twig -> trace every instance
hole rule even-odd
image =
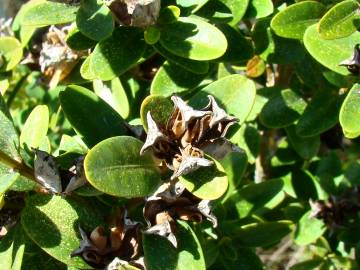
[[[10,157],[6,154],[0,150],[0,163],[1,163],[8,167],[17,172],[21,175],[37,183],[38,183],[34,175],[34,174],[33,170],[21,162],[17,161]]]

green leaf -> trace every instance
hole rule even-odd
[[[244,15],[248,7],[249,1],[250,0],[220,0],[231,10],[233,17],[233,18],[231,22],[228,23],[233,26],[237,25]]]
[[[314,242],[325,232],[326,228],[326,227],[323,221],[319,219],[312,217],[310,217],[311,213],[311,211],[307,211],[298,222],[294,236],[294,240],[297,245],[302,245],[300,246],[308,245]]]
[[[193,9],[192,12],[195,12],[203,6],[208,0],[176,0],[176,4],[182,7],[187,8]]]
[[[228,45],[227,49],[224,55],[220,57],[217,61],[234,63],[244,61],[249,59],[253,56],[254,52],[253,47],[251,41],[243,36],[241,32],[230,26],[226,24],[222,24],[217,26],[223,33],[227,39]]]
[[[26,205],[21,214],[21,224],[28,236],[41,248],[47,253],[58,260],[68,265],[82,269],[90,268],[81,258],[77,257],[71,258],[69,254],[80,246],[80,240],[79,225],[86,231],[90,231],[98,226],[103,225],[103,221],[99,214],[93,209],[78,200],[70,198],[63,198],[59,196],[46,195],[42,194],[39,194],[28,197]]]
[[[230,197],[231,201],[235,204],[236,209],[240,219],[245,217],[259,209],[265,206],[278,196],[284,198],[283,193],[284,181],[281,179],[272,179],[258,184],[254,183],[249,184],[240,189]],[[281,203],[282,199],[277,202],[277,204]]]
[[[105,102],[95,94],[89,90],[79,86],[73,85],[67,87],[65,91],[60,92],[59,97],[61,105],[66,117],[69,121],[74,129],[81,137],[88,147],[91,147],[103,140],[110,137],[127,134],[128,130],[121,116]]]
[[[159,41],[161,33],[160,32],[156,27],[150,26],[144,32],[144,38],[146,43],[150,45],[154,45],[155,44]]]
[[[178,221],[177,226],[176,238],[179,246],[176,248],[165,238],[161,236],[152,234],[143,234],[143,245],[145,257],[145,264],[148,270],[163,270],[167,269],[188,270],[199,270],[206,269],[204,257],[199,241],[197,238],[195,233],[187,223],[183,221]]]
[[[78,28],[83,34],[89,38],[99,41],[106,38],[110,36],[114,29],[114,22],[111,11],[109,9],[103,2],[102,0],[87,0],[82,2],[77,14],[76,19],[76,24]]]
[[[316,135],[312,137],[301,137],[297,134],[295,129],[295,125],[291,125],[291,126],[286,127],[286,131],[288,138],[289,141],[291,145],[298,154],[304,159],[310,159],[315,156],[316,156],[320,148],[320,136]]]
[[[6,154],[13,158],[18,159],[20,158],[18,151],[19,147],[19,138],[16,130],[14,126],[12,118],[7,108],[4,100],[1,94],[0,95],[0,149]]]
[[[217,160],[212,159],[215,164],[210,167],[202,167],[191,173],[184,175],[180,176],[179,180],[185,187],[189,191],[197,197],[202,199],[209,200],[213,200],[218,198],[222,196],[226,191],[228,187],[228,181],[227,176],[221,164]]]
[[[236,188],[240,185],[248,164],[247,156],[245,152],[244,151],[238,152],[233,151],[235,152],[231,152],[223,158],[220,162],[222,165],[227,175],[229,186],[227,193],[227,194],[223,200],[224,202]]]
[[[338,3],[329,10],[326,13],[322,18],[319,23],[318,30],[321,37],[325,39],[335,39],[345,37],[350,35],[358,30],[360,17],[359,14],[359,5],[357,1],[353,0],[346,0]]]
[[[101,41],[97,44],[90,59],[90,66],[97,78],[105,81],[110,80],[124,73],[138,62],[142,56],[146,48],[146,44],[143,39],[143,33],[140,29],[127,27],[119,27],[114,30],[111,37]]]
[[[160,184],[160,175],[156,164],[152,159],[150,154],[140,155],[140,150],[143,144],[141,141],[132,137],[124,136],[110,138],[101,142],[92,148],[88,153],[85,159],[84,164],[85,172],[88,180],[92,186],[105,193],[115,196],[131,198],[136,197],[142,197],[150,194],[155,191]]]
[[[98,80],[93,81],[94,88],[94,92],[100,97],[115,110],[124,118],[128,117],[130,113],[130,105],[125,91],[119,78],[114,78],[113,80],[105,82]]]
[[[317,30],[317,25],[313,25],[306,30],[304,37],[304,43],[306,48],[313,58],[326,67],[340,74],[344,75],[348,75],[351,73],[344,67],[338,65],[343,61],[349,58],[353,55],[354,47],[356,44],[360,43],[360,33],[356,32],[346,37],[333,40],[325,40],[321,38]]]
[[[263,108],[260,114],[260,121],[267,127],[274,128],[278,128],[285,127],[290,125],[294,122],[301,116],[305,109],[307,105],[303,98],[296,93],[290,89],[285,89],[278,94],[267,102]]]
[[[13,270],[20,270],[22,264],[24,253],[25,248],[24,237],[23,232],[20,225],[18,224],[14,226],[16,227],[12,227],[5,237],[1,239],[0,244],[0,269]]]
[[[20,137],[20,146],[25,149],[39,148],[46,138],[48,130],[49,122],[49,111],[47,105],[37,105],[32,111],[28,117],[22,129]]]
[[[78,6],[63,4],[65,3],[60,3],[48,1],[34,5],[25,12],[23,20],[23,25],[32,26],[36,26],[40,27],[50,25],[63,24],[71,22],[76,19],[76,14],[79,8]]]
[[[155,50],[165,58],[171,63],[171,62],[180,66],[184,69],[190,72],[197,74],[205,74],[208,72],[209,68],[209,63],[204,61],[199,61],[191,60],[186,58],[180,57],[171,53],[165,49],[158,43],[154,45]]]
[[[0,72],[13,70],[12,69],[18,64],[22,58],[23,54],[23,51],[21,43],[15,38],[11,37],[0,37],[0,63],[3,62],[5,63],[1,64],[0,65]]]
[[[223,255],[220,259],[225,269],[226,270],[232,270],[236,269],[243,270],[263,270],[264,268],[260,259],[256,254],[255,252],[250,249],[246,248],[237,248],[237,257],[235,260],[225,259],[227,258]]]
[[[338,122],[339,113],[343,98],[332,92],[327,89],[324,91],[319,91],[308,105],[297,123],[296,128],[296,132],[299,136],[304,137],[310,137],[318,135],[331,128]]]
[[[231,236],[233,240],[238,242],[240,246],[251,247],[259,247],[268,246],[275,243],[280,241],[280,240],[291,232],[293,227],[293,223],[289,221],[275,221],[273,222],[254,223],[242,226],[240,228],[233,232]]]
[[[317,259],[312,259],[300,262],[301,263],[297,263],[291,266],[290,270],[304,270],[319,269],[319,268],[322,264],[325,261],[321,258],[315,258]]]
[[[219,106],[225,110],[228,114],[232,114],[239,119],[239,124],[243,123],[249,114],[251,110],[255,100],[256,91],[254,82],[241,75],[235,74],[220,79],[216,81],[205,87],[191,98],[189,101],[189,105],[195,108],[201,108],[207,105],[208,101],[207,95],[211,95],[219,102]]]
[[[79,31],[79,29],[75,27],[73,27],[69,32],[66,38],[66,42],[69,47],[74,50],[84,50],[89,49],[96,46],[95,45],[98,43],[96,41],[91,39],[87,37]]]
[[[92,55],[90,54],[84,61],[81,66],[80,71],[81,76],[86,80],[92,80],[96,79],[96,76],[90,64],[91,59]]]
[[[360,112],[359,108],[360,104],[360,84],[355,84],[350,90],[345,99],[341,107],[340,114],[339,119],[340,117],[340,123],[346,137],[350,138],[354,138],[360,136]]]
[[[227,40],[220,30],[213,26],[199,19],[188,17],[180,17],[177,21],[171,24],[162,25],[160,29],[161,31],[160,43],[165,49],[178,56],[195,60],[210,60],[215,59],[221,56],[225,53],[227,46]]]
[[[318,2],[314,1],[303,1],[298,3],[291,5],[274,16],[271,22],[271,27],[277,35],[285,38],[302,39],[306,29],[310,26],[317,22],[325,12],[325,6]]]
[[[140,114],[142,123],[145,130],[146,132],[147,130],[147,113],[150,111],[152,117],[157,124],[161,126],[166,126],[167,123],[174,109],[174,106],[171,100],[162,96],[150,95],[144,99],[141,105]]]
[[[6,192],[18,178],[19,176],[19,174],[17,173],[11,173],[7,174],[1,174],[0,177],[0,194],[2,194]]]
[[[249,2],[249,4],[245,17],[250,18],[257,18],[257,19],[261,18],[266,17],[272,14],[274,10],[274,8],[273,4],[271,0],[253,0]]]
[[[318,194],[316,185],[317,185],[315,177],[308,171],[298,168],[294,168],[291,173],[291,184],[294,192],[297,198],[304,201],[308,201],[312,198],[314,200],[318,198]]]
[[[178,65],[167,62],[165,62],[161,68],[157,72],[151,84],[150,93],[153,95],[161,95],[167,97],[172,95],[190,91],[200,84],[201,81],[205,78],[206,74],[195,74],[183,68]]]

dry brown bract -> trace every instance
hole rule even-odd
[[[360,44],[356,44],[354,48],[354,52],[352,56],[350,58],[343,61],[338,65],[342,66],[345,66],[348,70],[350,72],[355,75],[359,75],[360,73]]]
[[[89,235],[81,228],[79,227],[82,239],[80,243],[80,247],[72,252],[70,256],[81,256],[87,263],[96,268],[102,268],[112,263],[115,257],[119,259],[119,261],[126,262],[135,266],[142,268],[138,263],[141,255],[141,245],[140,241],[141,237],[140,227],[140,223],[134,222],[127,218],[126,210],[119,208],[109,222],[109,232],[107,233],[104,228],[100,226],[95,228]]]
[[[161,4],[161,0],[105,0],[105,3],[109,8],[115,16],[116,20],[122,25],[139,27],[144,28],[155,24],[159,15]]]
[[[154,195],[148,198],[144,208],[144,217],[148,225],[148,229],[144,233],[155,234],[165,237],[177,248],[176,231],[176,220],[182,220],[196,222],[201,222],[205,219],[209,220],[215,228],[217,225],[217,219],[213,214],[210,207],[210,201],[206,200],[201,200],[186,190],[184,188],[178,181],[176,184],[172,183],[168,183],[164,184],[156,191]]]
[[[196,110],[189,106],[179,97],[175,96],[171,98],[174,103],[175,107],[173,112],[165,127],[159,126],[153,119],[149,111],[147,114],[148,132],[146,140],[140,152],[142,154],[151,148],[156,157],[165,161],[165,165],[174,171],[171,180],[196,170],[201,167],[213,166],[213,162],[205,158],[204,149],[218,140],[224,138],[230,126],[239,121],[234,117],[230,116],[222,109],[218,105],[212,96],[208,96],[209,100],[209,104],[201,110]]]

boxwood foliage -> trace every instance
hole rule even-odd
[[[101,0],[61,1],[31,0],[24,3],[12,21],[0,20],[0,269],[175,269],[358,269],[360,245],[360,140],[360,5],[356,0],[333,1],[209,0],[130,1],[124,0]]]

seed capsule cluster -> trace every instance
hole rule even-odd
[[[215,141],[224,137],[230,126],[238,121],[236,118],[229,115],[218,105],[213,97],[209,95],[209,104],[204,108],[200,110],[195,110],[184,102],[180,97],[174,96],[171,98],[175,106],[174,110],[165,126],[158,125],[153,119],[150,112],[147,113],[148,132],[146,140],[140,152],[142,154],[151,148],[156,157],[163,160],[168,168],[174,172],[171,178],[172,180],[186,174],[194,171],[201,167],[213,166],[213,162],[205,157],[204,149]]]

